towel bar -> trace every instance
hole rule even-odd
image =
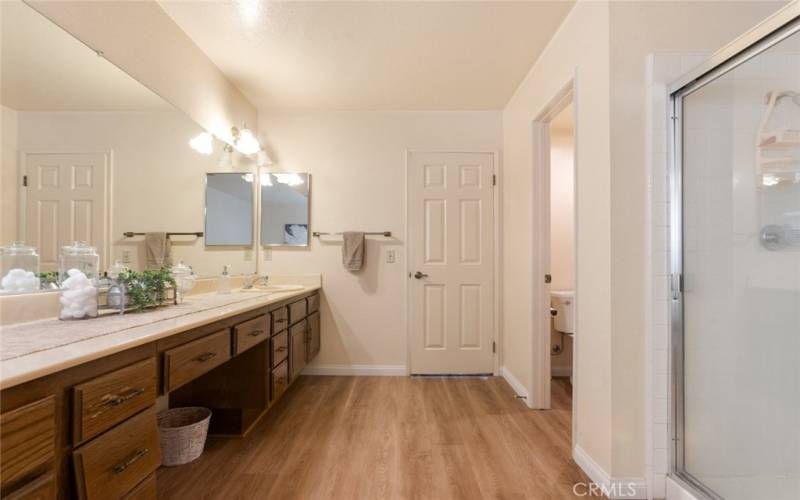
[[[166,232],[167,237],[172,236],[188,236],[203,237],[204,233],[202,232]],[[123,234],[126,238],[130,238],[136,236],[143,236],[147,233],[141,232],[124,232]]]
[[[391,237],[393,232],[389,231],[382,231],[380,232],[365,232],[364,235],[376,236]],[[338,232],[334,233],[324,232],[312,232],[312,235],[315,237],[330,235],[341,235],[344,233]]]

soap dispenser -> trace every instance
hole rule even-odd
[[[227,294],[231,293],[231,280],[229,271],[230,269],[230,265],[224,265],[222,274],[219,278],[218,283],[218,294]]]

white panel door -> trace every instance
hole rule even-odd
[[[494,308],[494,238],[493,195],[494,155],[487,153],[410,153],[408,160],[408,206],[411,252],[409,264],[411,293],[410,358],[412,374],[476,374],[493,372]]]
[[[102,259],[105,254],[107,215],[106,183],[108,172],[108,156],[104,153],[77,153],[73,154],[51,153],[23,153],[24,174],[26,178],[23,237],[27,244],[38,247],[40,255],[40,270],[44,272],[58,270],[58,256],[60,247],[76,241],[85,241],[97,247]],[[101,261],[101,269],[108,263]]]

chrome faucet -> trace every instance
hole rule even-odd
[[[262,281],[264,287],[268,286],[269,275],[259,276],[257,272],[256,272],[251,275],[244,278],[242,289],[251,289],[258,286]]]

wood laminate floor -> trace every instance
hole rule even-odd
[[[301,377],[245,439],[209,438],[204,455],[191,464],[173,468],[161,468],[157,474],[160,499],[304,498],[357,500],[422,498],[437,499],[551,499],[574,498],[573,484],[589,480],[570,459],[571,401],[569,383],[560,378],[553,382],[553,410],[533,412],[525,407],[502,378]]]

